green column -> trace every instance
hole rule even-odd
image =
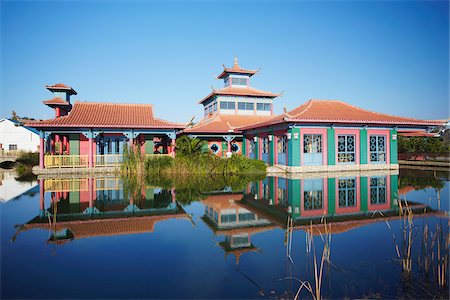
[[[360,132],[360,164],[366,164],[368,163],[367,158],[368,145],[367,138],[367,130],[365,129],[361,129]]]
[[[247,152],[246,154],[247,151],[246,150],[246,142],[247,144],[246,139],[244,135],[242,142],[242,155],[245,156],[246,156]]]
[[[259,144],[260,142],[259,137],[256,137],[255,147],[254,152],[255,154],[254,155],[255,159],[259,160]]]
[[[394,129],[390,131],[390,164],[398,164],[398,154],[397,135],[397,130]],[[395,140],[394,138],[395,135]]]
[[[225,156],[228,150],[228,145],[226,141],[222,141],[222,152],[221,150],[222,155],[221,155],[222,157]]]
[[[366,177],[360,177],[360,202],[361,200],[360,210],[363,212],[367,212],[368,210],[368,200],[369,202],[368,195],[368,188],[369,190],[368,183],[368,178]]]
[[[268,181],[269,187],[269,191],[270,199],[272,199],[272,201],[275,201],[275,180],[278,178],[273,177],[269,177],[269,183]]]
[[[80,153],[80,149],[79,134],[70,134],[69,137],[69,149],[70,155],[79,155]]]
[[[292,211],[294,212],[297,210],[294,208],[298,207],[298,213],[293,213],[294,218],[295,217],[299,217],[301,214],[301,207],[300,209],[301,201],[301,180],[299,179],[288,179],[287,183],[288,185],[288,196],[287,194],[288,199],[288,203],[291,203],[292,207]]]
[[[335,165],[336,161],[335,154],[335,130],[332,128],[328,128],[327,131],[327,150],[328,154],[327,158],[328,162],[328,165]]]
[[[332,216],[335,214],[336,210],[335,204],[336,202],[336,194],[335,196],[336,188],[336,178],[328,178],[328,202],[328,215]]]
[[[288,141],[288,165],[291,166],[300,166],[300,150],[301,152],[300,145],[300,129],[298,128],[292,128],[287,131],[291,134],[291,138]],[[294,137],[295,133],[296,135],[297,133],[298,137],[296,140]]]
[[[275,136],[274,137],[273,132],[268,133],[272,136],[271,140],[269,140],[269,165],[272,165],[272,167],[275,163],[275,146],[274,148]]]
[[[145,135],[145,153],[148,154],[153,154],[154,150],[153,151],[154,147],[153,136],[151,135]]]
[[[390,192],[391,208],[397,208],[398,206],[398,175],[390,175],[390,187],[391,191]]]

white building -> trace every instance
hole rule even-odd
[[[30,151],[34,152],[39,151],[39,135],[37,131],[33,129],[27,127],[21,126],[19,122],[4,118],[0,120],[0,146],[1,150],[9,151],[18,150],[26,151]]]

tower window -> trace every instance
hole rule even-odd
[[[247,84],[247,80],[249,79],[245,78],[231,78],[232,80],[232,85],[237,85],[246,86]]]
[[[269,103],[257,103],[257,110],[260,111],[271,111],[271,104]]]
[[[220,102],[220,108],[222,109],[226,109],[235,110],[235,102],[231,102],[224,101]]]
[[[241,110],[254,110],[254,103],[244,102],[238,102],[238,109]]]

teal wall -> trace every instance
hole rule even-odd
[[[368,163],[367,158],[368,152],[367,154],[368,149],[367,136],[367,130],[365,129],[361,129],[360,132],[360,164],[366,164]]]
[[[397,135],[397,130],[394,129],[390,131],[390,163],[393,164],[397,164],[398,162],[398,146],[397,141],[398,143],[398,136],[394,141],[393,139],[393,135]]]
[[[288,130],[288,133],[292,134],[291,135],[291,139],[288,140],[288,166],[300,166],[300,149],[300,129],[298,128],[293,128]],[[297,133],[298,135],[298,139],[294,139],[294,134]]]
[[[246,143],[247,145],[247,140],[244,136],[243,138],[242,143],[242,155],[245,156],[246,156],[247,152],[246,145],[247,147]]]
[[[327,148],[328,154],[327,158],[328,162],[328,165],[335,165],[336,160],[335,157],[335,130],[332,128],[328,128],[327,131]]]

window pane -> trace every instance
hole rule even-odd
[[[355,139],[356,139],[355,135],[338,135],[338,162],[343,163],[354,163],[355,161]]]

